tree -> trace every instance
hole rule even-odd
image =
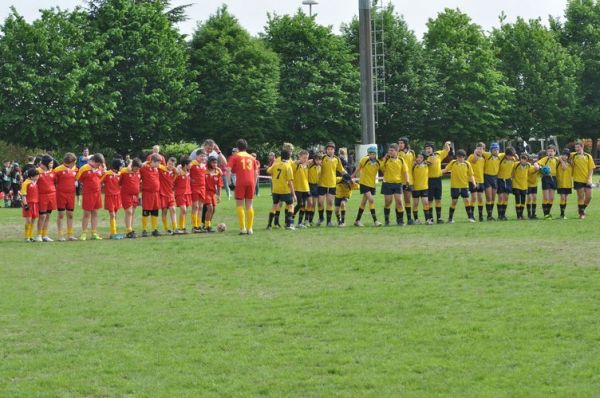
[[[547,28],[542,25],[540,20],[531,20],[527,22],[519,17],[514,24],[502,24],[500,28],[494,30],[492,37],[495,50],[500,61],[499,68],[505,78],[505,82],[513,89],[514,95],[508,119],[508,127],[521,137],[528,139],[531,135],[541,138],[551,135],[565,134],[571,137],[573,130],[573,121],[577,103],[577,87],[578,59],[570,55],[558,40],[557,36]]]
[[[280,98],[280,124],[279,139],[292,141],[302,146],[306,146],[332,140],[344,145],[355,143],[360,136],[359,109],[359,91],[360,79],[355,63],[356,56],[342,38],[333,34],[331,28],[318,25],[313,17],[309,17],[300,10],[294,15],[277,16],[269,15],[264,41],[280,56],[281,81],[279,86]]]
[[[395,13],[393,5],[389,5],[381,11],[383,15],[373,16],[378,21],[383,20],[385,56],[385,69],[386,103],[378,108],[378,124],[376,130],[378,142],[396,142],[399,136],[408,136],[412,138],[431,138],[431,133],[427,131],[430,107],[430,102],[435,91],[435,82],[430,71],[425,62],[422,45],[417,39],[413,31],[409,29],[403,17]],[[359,20],[355,17],[351,23],[342,27],[342,31],[346,40],[355,53],[359,54]],[[356,62],[355,67],[360,67]]]
[[[43,10],[40,18],[30,25],[14,9],[4,23],[0,40],[0,109],[0,137],[10,142],[32,147],[59,148],[69,148],[92,141],[92,132],[109,119],[116,106],[112,96],[102,94],[106,81],[104,74],[111,65],[98,59],[96,55],[102,52],[103,43],[90,35],[86,12],[77,9],[71,13],[57,9]]]
[[[104,49],[100,55],[100,59],[115,65],[106,73],[107,81],[105,92],[108,96],[115,97],[117,105],[110,121],[103,124],[101,130],[96,131],[94,135],[102,142],[122,152],[136,151],[159,142],[169,142],[181,138],[184,124],[187,119],[196,89],[196,83],[191,81],[192,76],[188,69],[188,56],[183,39],[165,13],[165,3],[161,1],[95,0],[90,3],[90,15],[91,25],[95,32],[104,41]]]
[[[430,19],[424,39],[427,60],[432,68],[439,87],[436,100],[433,104],[431,125],[434,131],[440,134],[440,139],[447,137],[459,143],[464,143],[490,139],[504,135],[503,126],[508,108],[511,91],[502,81],[502,75],[497,69],[498,63],[490,42],[479,26],[471,22],[469,17],[458,10],[447,9],[434,20]]]
[[[561,24],[557,21],[553,21],[554,29],[559,33],[562,43],[567,46],[570,52],[581,59],[581,69],[579,75],[579,101],[575,125],[577,133],[593,139],[593,154],[598,157],[597,145],[600,134],[600,86],[600,1],[594,0],[570,0],[567,6],[565,23]]]
[[[203,24],[198,26],[190,44],[190,63],[196,77],[195,81],[201,89],[197,97],[189,129],[190,137],[198,141],[203,137],[218,137],[219,141],[229,146],[233,145],[238,138],[243,137],[252,143],[259,143],[271,139],[274,128],[278,102],[279,64],[277,55],[265,47],[263,42],[250,36],[239,24],[224,5]]]

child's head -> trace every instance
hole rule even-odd
[[[498,143],[492,143],[490,146],[490,151],[494,156],[498,156],[500,149],[500,147]]]
[[[246,140],[244,139],[239,139],[236,143],[236,148],[240,151],[245,151],[248,149],[248,145]]]
[[[77,159],[76,155],[73,153],[68,152],[68,153],[65,154],[63,158],[63,164],[68,167],[72,167],[75,163]]]
[[[116,158],[112,160],[111,165],[111,170],[115,171],[119,171],[123,165],[122,160],[123,159],[117,158]]]
[[[393,158],[397,157],[399,148],[399,145],[397,144],[391,144],[388,149],[388,155]]]
[[[561,156],[561,158],[563,161],[567,161],[570,157],[571,153],[569,149],[567,148],[566,148],[562,151]]]
[[[142,166],[142,160],[136,157],[131,162],[131,170],[132,172],[136,172],[139,171]]]
[[[287,151],[291,154],[293,153],[294,149],[294,145],[288,142],[284,143],[283,142],[282,150]]]
[[[514,148],[512,147],[507,147],[505,151],[505,156],[510,157],[516,156],[515,155],[516,153]]]
[[[43,155],[40,161],[40,165],[43,169],[48,170],[52,169],[53,167],[53,158],[49,155]]]
[[[93,167],[99,167],[104,165],[105,164],[105,160],[103,154],[99,153],[97,153],[92,156],[92,158],[87,162]]]
[[[29,168],[27,171],[27,178],[28,178],[33,181],[37,181],[39,176],[39,173],[37,169],[35,168]]]
[[[466,151],[462,149],[460,149],[456,152],[456,156],[458,160],[463,161],[465,160],[466,156]]]
[[[398,149],[396,150],[403,151],[409,148],[409,141],[408,137],[400,137],[398,140]]]
[[[530,158],[528,154],[524,153],[523,152],[520,156],[520,163],[523,165],[528,163]]]
[[[161,159],[159,155],[155,153],[151,155],[150,161],[150,165],[155,168],[160,166]]]
[[[173,170],[176,166],[177,162],[177,159],[174,157],[170,157],[167,162],[167,167],[169,170]]]
[[[551,145],[548,146],[546,150],[546,155],[549,157],[554,157],[556,154],[556,146],[551,144]]]
[[[214,170],[218,168],[218,160],[217,158],[213,156],[209,156],[208,159],[207,163],[207,167],[211,170]]]
[[[206,162],[206,155],[204,151],[198,151],[196,154],[196,161],[201,164],[205,164]]]
[[[375,146],[371,146],[367,149],[367,153],[369,157],[371,160],[375,160],[377,157],[377,147]]]
[[[308,161],[309,153],[307,150],[301,150],[299,153],[299,159],[300,163],[305,163]]]
[[[321,153],[317,153],[313,156],[313,160],[316,165],[321,165],[322,161],[322,155]]]
[[[331,142],[328,142],[326,146],[326,152],[327,156],[331,157],[335,155],[335,143]]]
[[[485,144],[482,142],[480,142],[476,145],[475,152],[478,156],[482,156],[484,151],[485,151]]]
[[[290,159],[290,152],[286,150],[282,150],[281,155],[281,159],[282,161],[286,161]]]
[[[344,174],[342,177],[342,182],[349,185],[350,184],[352,183],[352,179],[350,174]]]
[[[423,152],[418,153],[416,157],[416,162],[420,164],[424,162],[428,155],[427,154],[424,150]]]
[[[426,143],[424,147],[425,152],[427,156],[431,156],[435,150],[435,147],[433,143]]]
[[[179,163],[184,170],[187,171],[189,170],[189,166],[191,161],[188,156],[182,156],[180,159]]]
[[[580,154],[582,154],[584,151],[584,144],[582,140],[577,140],[574,147],[576,152]]]

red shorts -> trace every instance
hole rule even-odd
[[[174,195],[166,196],[161,194],[160,199],[161,205],[161,209],[167,209],[175,206],[176,203]]]
[[[87,211],[97,210],[102,208],[102,196],[100,191],[96,192],[88,192],[82,194],[82,210]]]
[[[206,193],[204,189],[200,191],[192,192],[191,198],[192,196],[192,202],[196,202],[199,201],[203,203],[205,202],[206,198]]]
[[[121,202],[124,209],[133,208],[131,207],[136,208],[139,204],[139,199],[137,194],[133,194],[125,195],[121,194]]]
[[[56,192],[51,193],[39,194],[39,212],[41,213],[45,213],[49,211],[56,210],[57,208],[57,203]]]
[[[75,207],[75,192],[64,192],[56,191],[57,205],[58,210],[64,210],[73,211]]]
[[[235,192],[234,190],[236,200],[251,199],[255,198],[254,197],[255,189],[255,184],[246,183],[242,184],[238,183],[235,187]]]
[[[106,195],[105,193],[104,209],[110,212],[117,212],[118,210],[122,208],[121,198],[120,194],[110,195]]]
[[[39,216],[39,208],[38,203],[29,203],[28,205],[28,209],[27,211],[24,207],[22,210],[22,214],[24,218],[38,218]]]
[[[151,211],[160,210],[161,203],[160,196],[159,192],[142,192],[142,209],[145,211]]]
[[[185,194],[181,195],[175,195],[176,205],[179,207],[188,207],[192,205],[192,195],[190,194]]]
[[[216,206],[216,193],[214,192],[207,191],[206,200],[205,204]]]

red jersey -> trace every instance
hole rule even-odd
[[[140,183],[141,179],[139,171],[135,172],[132,171],[128,168],[121,168],[120,175],[121,193],[123,196],[132,195],[138,195],[140,191]]]
[[[174,182],[175,195],[182,195],[191,194],[190,174],[189,172],[181,171],[182,174],[176,175]]]
[[[203,190],[205,186],[206,182],[206,176],[205,178],[206,170],[206,165],[198,163],[195,159],[190,164],[190,182],[192,190],[193,191],[198,189]]]
[[[63,164],[56,167],[54,170],[56,177],[57,186],[56,187],[57,191],[63,193],[75,193],[76,189],[75,184],[75,180],[77,175],[78,169],[74,166],[71,168],[69,168]]]
[[[102,167],[95,169],[88,163],[80,168],[78,173],[76,177],[77,180],[82,182],[83,184],[82,194],[96,193],[101,191],[101,179],[104,173],[104,169]]]
[[[160,162],[161,164],[166,166],[166,161],[163,155],[159,154],[158,155],[160,158]],[[149,154],[147,157],[146,161],[149,162],[151,162],[151,159],[153,154]]]
[[[55,182],[56,184],[56,173],[52,170],[47,170],[45,171],[41,168],[37,168],[38,174],[39,172],[39,177],[37,183],[38,189],[40,194],[49,194],[56,192]]]
[[[231,169],[232,173],[236,175],[236,185],[255,185],[257,167],[256,169],[256,161],[251,155],[244,151],[235,154],[230,157],[228,163],[228,167]]]
[[[218,188],[223,187],[222,174],[221,170],[217,168],[215,171],[207,171],[206,178],[206,191],[212,193],[217,192]]]
[[[140,168],[140,172],[142,184],[141,186],[143,192],[160,192],[160,176],[159,169],[147,164]]]
[[[160,192],[161,196],[173,196],[174,192],[174,181],[176,174],[175,170],[170,170],[164,166],[159,167],[160,179]]]
[[[20,192],[22,196],[26,197],[27,204],[34,203],[39,203],[39,197],[38,184],[30,179],[26,179],[23,183]]]
[[[108,170],[101,179],[104,184],[104,191],[105,195],[120,195],[120,175],[111,170]]]

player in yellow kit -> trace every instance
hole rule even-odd
[[[560,162],[557,168],[557,190],[560,196],[560,207],[561,219],[566,219],[565,211],[567,206],[568,196],[572,193],[573,181],[573,167],[569,159],[570,159],[571,154],[569,149],[565,149],[562,153],[559,159]]]
[[[582,141],[577,141],[575,145],[575,152],[571,154],[570,160],[573,166],[573,174],[574,188],[577,193],[579,218],[584,219],[586,215],[585,210],[590,203],[592,198],[592,178],[595,168],[595,164],[594,160],[590,154],[584,152],[584,146]]]
[[[276,211],[279,211],[280,203],[284,202],[286,206],[285,211],[285,227],[289,230],[294,230],[294,215],[293,210],[295,194],[294,185],[294,178],[292,165],[290,159],[290,153],[284,150],[281,154],[281,160],[275,163],[267,169],[267,173],[272,175],[272,190],[273,206],[269,215],[269,219],[267,229],[271,229],[273,220],[275,216]]]
[[[428,225],[433,225],[433,217],[432,212],[428,198],[429,194],[429,166],[426,161],[427,156],[426,152],[423,152],[418,154],[412,167],[413,185],[412,195],[413,201],[413,216],[415,224],[420,224],[418,214],[419,202],[420,200],[422,204],[425,221]]]
[[[425,146],[425,151],[427,155],[426,161],[429,167],[428,173],[429,175],[428,188],[428,200],[431,207],[435,200],[436,218],[438,224],[443,224],[442,215],[442,178],[443,174],[442,167],[442,161],[448,157],[451,147],[451,142],[447,141],[444,145],[443,149],[436,151],[433,143],[427,143]]]
[[[529,155],[523,152],[520,156],[520,162],[514,165],[512,177],[513,193],[515,197],[515,205],[518,220],[524,220],[523,214],[525,205],[527,200],[529,184],[529,176],[532,174],[537,173],[533,165],[529,163]]]
[[[294,215],[298,213],[298,222],[296,227],[301,229],[305,228],[303,221],[307,210],[308,202],[310,195],[310,190],[308,176],[308,163],[309,153],[305,150],[301,150],[297,161],[293,163],[294,186],[296,197],[296,205],[294,209]]]
[[[537,197],[538,189],[540,174],[538,170],[536,170],[534,166],[532,171],[529,172],[528,177],[527,200],[527,207],[528,219],[535,220],[537,219],[536,210],[537,212]],[[536,159],[529,158],[530,162],[532,166]],[[539,159],[542,152],[536,157]]]
[[[333,211],[335,195],[335,191],[337,174],[343,175],[347,173],[342,164],[341,160],[335,154],[335,145],[333,142],[329,142],[326,146],[326,153],[322,160],[321,171],[319,182],[319,206],[322,207],[326,204],[327,224],[328,228],[333,226],[331,220]],[[324,221],[320,212],[320,217],[317,226],[320,226]]]
[[[452,200],[449,215],[448,224],[454,224],[454,215],[459,196],[462,197],[468,217],[470,223],[475,223],[473,208],[469,205],[469,187],[475,186],[475,181],[473,168],[470,162],[466,161],[466,152],[461,149],[456,152],[457,158],[449,163],[444,170],[445,173],[451,173],[451,196]]]
[[[471,197],[470,206],[473,213],[474,213],[475,203],[477,203],[479,217],[479,221],[483,221],[483,194],[485,190],[484,178],[485,160],[484,156],[485,148],[485,144],[481,142],[477,144],[477,145],[473,153],[469,156],[467,160],[471,165],[473,169],[475,181],[475,185],[470,189],[471,193]]]
[[[498,187],[498,174],[501,162],[504,155],[500,153],[500,149],[499,144],[495,143],[490,144],[490,152],[484,152],[483,156],[485,161],[484,168],[484,184],[486,199],[486,203],[487,221],[494,221],[493,214],[494,204]]]
[[[500,154],[501,159],[500,161],[497,179],[498,191],[497,189],[498,203],[497,208],[499,221],[507,221],[506,213],[509,195],[512,194],[512,174],[515,165],[518,161],[515,150],[511,147],[507,147],[504,154]]]
[[[557,171],[560,164],[560,160],[556,152],[556,147],[553,145],[549,145],[546,150],[545,156],[541,157],[534,165],[536,170],[540,171],[542,181],[543,199],[542,209],[543,208],[544,219],[552,219],[551,211],[554,201],[555,192],[557,188]]]
[[[382,164],[377,157],[377,147],[372,146],[367,149],[367,155],[360,160],[358,165],[352,176],[354,178],[359,175],[360,192],[362,195],[361,201],[354,225],[358,227],[363,227],[361,220],[362,215],[365,209],[366,204],[368,203],[375,227],[383,225],[377,220],[374,197],[376,193],[376,185],[378,174],[381,169]]]
[[[381,192],[384,196],[384,211],[385,225],[390,226],[390,209],[393,200],[396,206],[396,223],[400,226],[404,225],[403,217],[404,213],[404,209],[402,201],[403,191],[403,185],[409,181],[408,172],[408,168],[404,160],[398,156],[398,145],[392,144],[389,148],[387,153],[382,162],[381,169],[383,173],[383,182]]]
[[[310,194],[307,203],[306,222],[309,223],[304,225],[313,226],[313,221],[316,208],[318,204],[318,183],[320,178],[322,159],[322,154],[317,153],[313,155],[313,159],[309,161],[307,173],[308,173],[309,191]],[[323,218],[323,207],[319,208],[320,217]]]
[[[345,227],[345,222],[346,206],[348,201],[352,195],[352,190],[358,190],[360,185],[355,182],[353,182],[352,178],[348,173],[343,176],[337,178],[336,192],[335,205],[335,212],[339,227]]]
[[[412,167],[414,163],[416,156],[414,151],[410,148],[409,143],[409,139],[406,137],[400,137],[398,140],[398,156],[403,159],[408,169],[408,180],[404,183],[403,188],[403,194],[404,204],[406,212],[407,218],[407,224],[412,226],[413,222],[411,212],[411,193],[413,185],[412,171]]]

